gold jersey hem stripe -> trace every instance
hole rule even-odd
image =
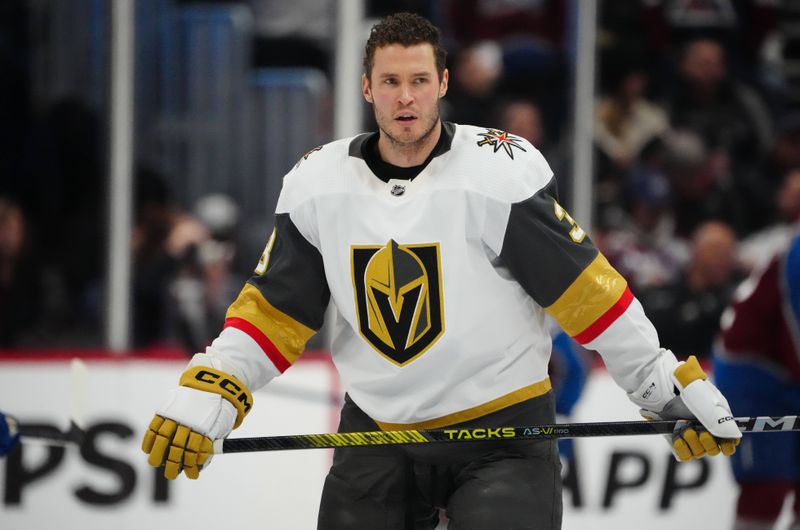
[[[610,264],[602,254],[598,253],[594,260],[583,270],[573,282],[556,301],[544,309],[555,318],[565,332],[573,337],[579,334],[588,328],[619,300],[627,287],[627,282]]]
[[[550,378],[546,378],[533,384],[519,389],[483,404],[465,410],[417,423],[391,423],[374,420],[382,430],[387,431],[434,429],[445,427],[475,419],[538,396],[543,395],[552,389]]]

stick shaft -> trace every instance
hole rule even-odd
[[[23,442],[34,442],[53,445],[81,444],[85,435],[84,426],[84,413],[88,371],[84,362],[78,358],[73,358],[70,363],[69,390],[68,400],[69,404],[70,425],[66,432],[50,425],[30,424],[19,424],[20,435]]]
[[[44,443],[50,442],[63,443],[73,443],[80,445],[85,434],[82,428],[75,422],[71,420],[69,430],[63,431],[51,425],[29,424],[19,424],[19,432],[23,442],[30,441],[34,441]]]
[[[80,428],[84,428],[88,377],[88,369],[85,363],[79,358],[72,358],[70,365],[69,394],[69,415],[71,423]]]
[[[453,428],[393,431],[375,431],[352,433],[309,434],[244,438],[231,438],[215,441],[214,450],[215,454],[303,449],[434,443],[452,443],[494,440],[536,440],[562,438],[666,434],[672,433],[677,422],[673,420],[655,421],[632,421],[550,424],[515,427],[479,428],[465,429]],[[800,416],[793,415],[777,417],[760,416],[734,418],[742,433],[800,431]]]

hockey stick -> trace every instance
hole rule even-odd
[[[87,379],[87,367],[79,358],[73,358],[70,364],[69,395],[70,426],[65,432],[48,425],[28,424],[18,424],[21,440],[24,444],[31,442],[47,445],[65,445],[72,444],[81,445],[85,435],[83,412],[85,408],[85,395]]]
[[[31,424],[19,424],[19,430],[22,443],[34,443],[42,445],[61,446],[65,446],[71,444],[81,445],[86,432],[71,420],[69,429],[63,431],[49,425]]]
[[[656,421],[630,421],[551,424],[515,427],[479,428],[446,428],[440,429],[314,434],[221,439],[214,442],[214,454],[284,450],[390,445],[499,440],[535,440],[563,438],[634,435],[671,434],[677,423],[688,420],[660,420]],[[800,415],[777,417],[760,416],[735,418],[738,427],[744,433],[788,431],[800,431]],[[700,424],[695,421],[691,421],[695,426]]]

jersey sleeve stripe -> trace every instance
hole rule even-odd
[[[599,253],[558,298],[554,303],[545,308],[557,321],[564,331],[576,339],[584,334],[599,333],[620,315],[613,312],[619,310],[618,306],[628,288],[626,280],[611,266],[603,255]],[[625,307],[631,303],[629,299]]]
[[[258,328],[244,319],[233,317],[225,319],[224,328],[235,328],[245,333],[255,341],[282,374],[291,365],[288,360],[282,355],[278,349],[266,335],[261,332]]]
[[[306,342],[313,335],[314,331],[276,308],[266,299],[259,289],[248,282],[237,298],[229,308],[226,317],[226,322],[238,323],[235,327],[247,333],[256,340],[275,364],[279,367],[280,361],[273,358],[273,354],[281,356],[284,363],[293,364],[304,350]],[[244,329],[242,322],[246,322],[250,326]],[[268,345],[273,345],[271,350]],[[257,330],[258,334],[254,335]]]
[[[624,313],[630,305],[634,298],[630,290],[627,286],[619,300],[597,320],[582,332],[573,337],[578,343],[584,345],[598,337],[604,331]]]

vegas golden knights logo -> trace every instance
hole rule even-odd
[[[439,248],[439,244],[398,245],[393,239],[384,246],[355,246],[351,247],[352,270],[357,314],[360,334],[371,346],[388,359],[399,366],[405,365],[423,353],[438,340],[444,330]]]

